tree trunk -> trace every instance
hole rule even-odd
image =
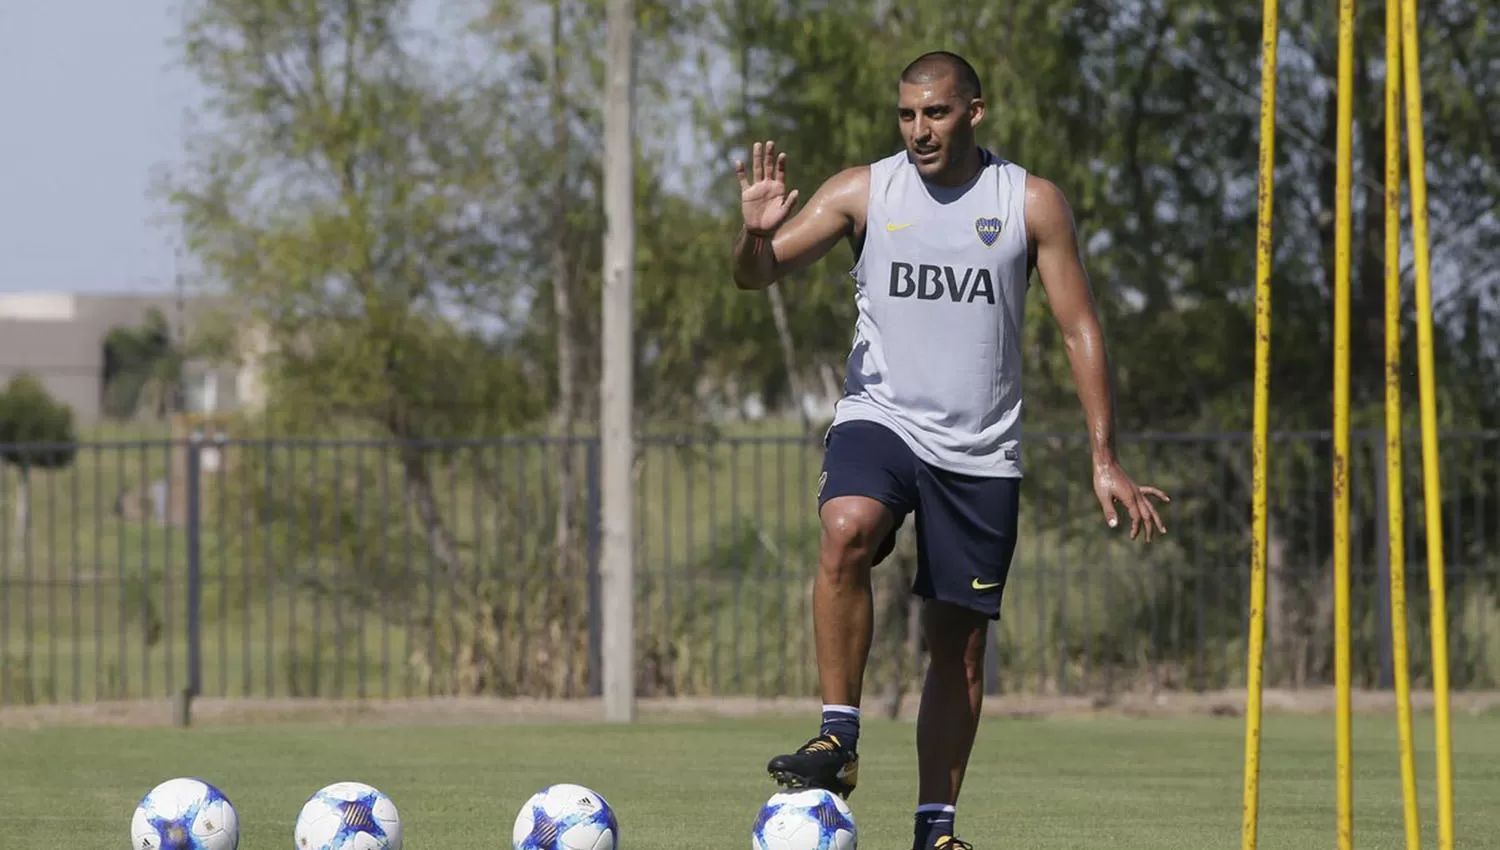
[[[1272,522],[1268,526],[1266,557],[1267,596],[1263,624],[1265,631],[1264,683],[1275,687],[1279,680],[1277,673],[1288,657],[1291,648],[1292,624],[1294,620],[1291,601],[1287,589],[1286,540],[1277,533]]]
[[[455,579],[461,574],[456,542],[444,523],[437,502],[429,470],[423,452],[411,443],[402,441],[400,456],[404,474],[407,499],[414,509],[425,533],[430,553],[448,578]]]
[[[825,362],[821,364],[819,372],[822,379],[823,388],[827,398],[837,400],[841,395],[841,384],[838,374],[832,366]]]
[[[767,288],[767,294],[771,307],[789,390],[797,407],[798,417],[804,433],[812,433],[812,422],[805,408],[803,385],[798,372],[784,299],[778,285],[774,284]],[[741,132],[747,132],[750,121],[749,93],[750,59],[754,42],[750,34],[748,4],[742,0],[737,8],[741,17],[742,37],[740,44],[741,86],[740,100],[741,118]]]
[[[894,637],[900,638],[895,652],[896,662],[883,699],[883,713],[889,719],[900,718],[902,705],[909,686],[917,685],[921,669],[922,627],[922,601],[909,592],[912,573],[906,566],[907,560],[903,558],[895,564],[899,571],[892,574],[895,594],[890,609],[893,615],[890,627]]]
[[[774,284],[767,289],[787,378],[789,391],[793,398],[804,435],[813,431],[813,424],[806,408],[804,386],[797,367],[794,348],[783,298],[778,285]]]

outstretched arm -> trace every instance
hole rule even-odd
[[[1132,539],[1144,524],[1147,540],[1164,528],[1147,494],[1170,501],[1157,488],[1136,486],[1119,466],[1116,454],[1113,393],[1108,357],[1088,279],[1080,255],[1072,212],[1063,194],[1053,183],[1034,176],[1027,177],[1025,222],[1034,247],[1036,267],[1053,315],[1061,331],[1089,431],[1096,492],[1110,526],[1117,524],[1113,501],[1122,501],[1130,515]]]
[[[826,180],[797,214],[786,220],[797,191],[785,192],[785,153],[777,155],[773,143],[755,144],[752,155],[753,175],[748,181],[743,163],[735,163],[741,187],[744,224],[735,242],[733,276],[737,287],[748,290],[762,289],[789,274],[809,266],[826,255],[838,241],[862,227],[869,186],[868,166],[847,169]]]

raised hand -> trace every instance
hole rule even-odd
[[[742,193],[742,212],[746,231],[755,236],[770,236],[788,217],[798,196],[797,190],[786,191],[786,154],[776,152],[774,141],[754,143],[751,154],[751,173],[748,181],[744,161],[735,161],[735,169]]]

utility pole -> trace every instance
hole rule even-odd
[[[600,567],[601,579],[603,672],[602,687],[606,719],[612,722],[632,722],[635,716],[634,611],[635,592],[633,548],[634,515],[632,473],[634,450],[633,421],[633,304],[635,237],[633,179],[634,0],[608,0],[604,126],[604,195],[605,226],[602,340],[601,421],[602,534]]]

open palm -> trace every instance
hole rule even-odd
[[[776,152],[774,141],[756,142],[752,148],[750,174],[748,180],[744,161],[736,161],[735,168],[741,191],[742,213],[746,230],[751,234],[763,236],[773,233],[788,217],[798,195],[797,190],[788,191],[786,183],[786,154]]]

